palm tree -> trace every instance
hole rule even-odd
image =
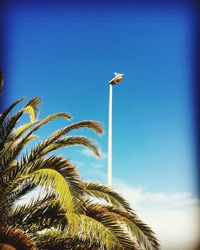
[[[37,97],[31,100],[21,109],[15,115],[9,115],[14,107],[24,99],[19,99],[11,105],[0,115],[0,211],[4,216],[0,218],[0,249],[3,242],[6,250],[5,240],[1,242],[1,234],[4,239],[18,238],[18,243],[10,244],[17,249],[96,249],[159,249],[159,244],[152,230],[140,220],[131,208],[126,200],[113,190],[101,184],[84,182],[80,177],[75,165],[71,164],[69,160],[57,155],[51,153],[59,148],[77,145],[84,146],[93,152],[96,157],[100,156],[99,150],[95,142],[88,138],[83,136],[69,136],[69,132],[83,128],[87,128],[102,136],[103,130],[99,122],[91,121],[82,121],[75,124],[69,125],[53,133],[46,139],[33,146],[29,152],[24,152],[24,148],[30,142],[37,138],[34,134],[40,127],[56,118],[72,119],[70,115],[66,113],[59,113],[51,115],[42,120],[37,120],[37,115],[41,100]],[[42,187],[44,191],[44,195],[24,205],[16,203],[20,198],[34,190],[36,186]],[[17,127],[17,122],[24,113],[28,113],[30,117],[30,122]],[[17,244],[22,244],[23,248],[19,248]],[[8,240],[9,244],[15,241]]]

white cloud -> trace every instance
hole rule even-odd
[[[120,193],[129,201],[136,212],[143,221],[151,226],[158,236],[161,241],[162,245],[162,249],[167,250],[185,250],[192,249],[191,246],[195,244],[198,238],[198,211],[199,201],[189,193],[175,193],[153,192],[148,192],[139,187],[136,188],[128,185],[122,181],[118,179],[114,179],[114,188]]]
[[[92,151],[84,148],[84,149],[81,150],[81,154],[83,154],[85,156],[90,157],[94,157],[94,155]]]
[[[107,153],[106,153],[102,151],[101,154],[101,155],[100,159],[104,160],[107,159]]]
[[[97,163],[91,163],[91,166],[96,169],[103,169],[107,166],[106,165],[100,162],[95,162]]]

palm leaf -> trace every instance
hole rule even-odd
[[[34,242],[34,238],[29,234],[21,230],[14,228],[10,227],[8,228],[0,227],[0,248],[3,249],[16,249],[25,250],[29,249],[30,250],[37,250],[37,249]]]
[[[139,244],[142,245],[145,250],[159,250],[159,245],[160,245],[154,233],[151,228],[141,221],[136,214],[125,212],[124,211],[111,206],[103,206],[105,209],[114,214],[118,216],[118,218],[126,224],[129,228],[133,235],[134,236],[135,236],[138,241]]]
[[[3,122],[11,110],[20,102],[25,98],[21,98],[19,99],[10,105],[0,116],[0,126],[1,126]]]
[[[67,211],[67,216],[69,220],[73,217],[70,216],[74,213],[75,209],[72,194],[69,187],[65,179],[60,173],[53,169],[47,169],[43,168],[43,169],[38,170],[31,174],[33,182],[38,185],[43,186],[48,190],[49,189],[55,192],[59,199],[61,203],[64,210]]]
[[[25,139],[30,136],[33,132],[38,130],[40,127],[49,122],[53,120],[54,119],[59,118],[63,118],[67,120],[70,120],[71,118],[71,116],[67,113],[58,113],[50,115],[44,119],[39,121],[38,125],[36,126],[32,129],[25,135],[23,139]]]
[[[99,149],[94,141],[86,137],[82,136],[69,136],[69,137],[58,139],[58,140],[47,147],[42,151],[42,154],[46,154],[57,149],[64,147],[73,146],[75,145],[80,146],[80,145],[85,147],[92,151],[95,157],[100,157],[100,154]]]
[[[14,130],[16,131],[12,132],[14,133],[16,139],[18,139],[25,131],[26,133],[26,129],[27,130],[33,126],[39,123],[39,121],[33,121],[35,122],[31,122],[24,124]]]
[[[102,127],[100,123],[95,121],[81,121],[83,122],[79,122],[66,127],[60,130],[59,130],[53,134],[50,138],[52,139],[52,143],[53,142],[60,137],[69,133],[70,131],[79,129],[83,128],[87,128],[94,131],[95,132],[99,135],[103,135],[104,132]]]
[[[4,120],[3,124],[0,127],[0,150],[5,147],[6,142],[11,141],[13,139],[12,132],[16,124],[21,116],[22,116],[23,112],[21,111],[19,111],[19,112],[12,116]]]
[[[128,202],[119,194],[112,189],[105,185],[99,183],[91,182],[82,182],[83,187],[85,194],[89,195],[90,196],[95,197],[99,199],[102,199],[106,201],[110,204],[117,207],[118,208],[124,209],[124,210],[129,212],[132,213],[133,211]]]
[[[23,143],[18,144],[17,142],[15,143],[10,142],[9,146],[5,147],[1,152],[0,157],[1,164],[0,171],[1,169],[0,176],[0,177],[4,176],[5,172],[8,168],[9,169],[13,162],[14,161],[15,161],[17,157],[20,153],[22,149],[23,149],[27,142],[30,138],[30,137],[22,144]]]
[[[68,222],[65,213],[66,213],[61,207],[61,206],[60,202],[56,199],[55,195],[52,195],[46,194],[44,198],[39,197],[39,198],[35,200],[35,199],[30,202],[27,204],[22,205],[18,205],[14,210],[10,216],[9,221],[9,225],[15,225],[24,230],[28,230],[32,232],[40,231],[46,228],[50,228],[53,227],[58,228],[62,230],[67,226]]]
[[[25,107],[21,110],[24,112],[28,113],[30,117],[32,123],[35,119],[36,119],[40,104],[41,104],[41,99],[38,97],[36,97],[32,99],[24,106]]]
[[[88,237],[87,239],[83,239],[77,236],[69,236],[68,234],[56,229],[52,229],[44,232],[38,235],[38,248],[42,250],[53,250],[57,249],[62,250],[89,250],[97,250],[101,249],[101,248],[98,242],[91,243],[91,239]]]
[[[132,240],[124,229],[120,224],[118,219],[101,206],[93,203],[88,200],[84,201],[85,210],[86,214],[80,214],[80,224],[79,229],[77,233],[78,236],[84,239],[85,238],[90,237],[96,241],[98,241],[101,246],[105,246],[107,250],[114,249],[127,249],[137,250],[139,249],[137,243]]]
[[[52,155],[52,156],[45,158],[39,158],[35,161],[28,167],[26,169],[28,168],[28,170],[24,170],[29,172],[27,173],[32,173],[37,170],[44,169],[53,169],[60,173],[65,179],[68,184],[73,196],[77,198],[83,194],[83,192],[82,188],[79,174],[75,166],[72,166],[69,161],[59,156]]]

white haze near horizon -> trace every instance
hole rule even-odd
[[[156,233],[161,243],[161,250],[190,250],[195,249],[199,236],[199,201],[197,198],[193,197],[191,193],[182,192],[178,193],[169,193],[169,194],[162,192],[149,192],[144,190],[140,187],[135,187],[128,185],[123,181],[119,179],[114,179],[114,188],[127,199],[135,210],[138,216],[153,229]]]

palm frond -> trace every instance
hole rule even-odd
[[[52,144],[57,141],[60,137],[66,134],[72,130],[73,129],[78,129],[79,127],[82,128],[86,127],[91,129],[95,131],[96,133],[101,134],[103,133],[103,131],[100,123],[91,121],[83,121],[85,122],[75,124],[64,128],[64,129],[59,130],[53,134],[41,143],[39,144],[33,149],[32,150],[29,161],[34,159],[36,155],[38,156],[42,151],[46,152],[45,150],[49,151],[48,150],[48,146],[50,146],[49,149],[52,148],[53,148],[51,144]],[[57,145],[54,147],[58,147],[61,145]],[[62,144],[60,143],[59,143],[57,144]],[[99,156],[99,153],[98,154]],[[28,161],[28,158],[27,159]]]
[[[37,249],[34,242],[34,238],[29,234],[21,230],[14,228],[11,227],[7,228],[0,227],[0,244],[3,249],[10,249],[30,250],[37,250]],[[12,246],[13,248],[10,247]],[[7,248],[6,247],[7,245]]]
[[[25,132],[30,128],[35,125],[39,123],[39,121],[33,121],[35,122],[30,122],[22,125],[14,130],[13,132],[15,136],[16,140],[17,139]]]
[[[79,237],[83,238],[91,237],[91,239],[94,239],[99,242],[99,244],[109,250],[113,249],[127,249],[138,250],[138,244],[134,240],[129,237],[129,235],[120,224],[118,218],[116,217],[101,206],[97,204],[95,204],[88,200],[84,201],[85,210],[85,214],[80,214],[80,225],[77,234]]]
[[[0,127],[9,113],[17,104],[23,100],[25,99],[23,98],[21,98],[19,99],[10,105],[0,116]]]
[[[132,213],[133,211],[128,202],[119,194],[112,189],[105,185],[99,183],[91,182],[82,182],[83,187],[85,194],[89,195],[90,196],[95,197],[99,199],[102,199],[109,203],[118,208],[124,209],[124,210],[129,212]]]
[[[24,141],[24,145],[25,145],[30,142],[38,138],[38,136],[36,135],[31,135]]]
[[[75,146],[73,145],[79,146],[83,146],[87,148],[93,152],[94,156],[99,157],[100,157],[100,154],[99,149],[94,141],[86,137],[82,136],[70,136],[68,137],[59,139],[55,142],[51,144],[43,150],[42,149],[42,154],[46,154],[57,149],[64,147]]]
[[[67,226],[68,222],[65,214],[66,212],[61,207],[61,206],[60,202],[56,199],[55,195],[52,195],[46,194],[44,198],[39,197],[39,198],[35,200],[35,199],[30,202],[27,204],[22,205],[18,205],[14,210],[10,216],[9,221],[9,225],[14,225],[24,230],[28,230],[32,232],[40,231],[44,229],[51,228],[51,227],[58,228],[62,230]]]
[[[1,152],[0,159],[1,165],[0,170],[0,177],[2,177],[4,176],[6,171],[11,167],[9,166],[13,167],[12,163],[16,160],[16,158],[20,153],[25,145],[26,145],[28,138],[27,139],[22,145],[22,143],[18,144],[19,143],[13,143],[12,145],[12,141],[9,146],[10,147],[5,147]]]
[[[0,127],[0,150],[5,147],[5,143],[12,140],[12,132],[16,124],[21,116],[22,116],[23,112],[21,111],[18,112],[18,113],[6,119]]]
[[[98,242],[91,243],[91,239],[88,237],[87,239],[83,239],[77,236],[69,236],[68,234],[56,229],[51,229],[38,235],[38,243],[37,245],[39,249],[44,250],[53,250],[57,249],[62,250],[89,250],[98,250],[102,249]]]
[[[23,140],[24,140],[28,137],[34,132],[38,130],[40,127],[49,122],[57,118],[63,118],[67,120],[70,120],[71,119],[71,115],[67,113],[57,113],[50,115],[42,120],[39,121],[37,126],[36,126],[32,129],[24,136]]]
[[[36,119],[40,104],[41,104],[41,99],[38,97],[36,97],[32,99],[23,107],[25,108],[22,108],[22,111],[29,114],[31,121],[32,122]]]
[[[52,142],[53,142],[60,137],[69,133],[70,131],[79,129],[83,128],[87,128],[93,131],[99,135],[103,135],[104,132],[102,127],[101,124],[101,123],[94,121],[83,121],[76,123],[66,127],[62,129],[57,131],[51,136]]]
[[[155,234],[150,227],[140,220],[136,214],[132,213],[126,212],[120,209],[118,209],[112,206],[103,206],[106,210],[118,216],[119,220],[124,221],[125,223],[129,228],[131,232],[136,238],[137,239],[139,244],[146,250],[159,250],[159,246],[160,246],[159,242],[156,237]]]
[[[67,218],[71,221],[72,217],[71,215],[73,215],[75,211],[74,203],[72,194],[68,185],[65,179],[60,173],[53,169],[46,169],[45,168],[35,171],[31,174],[30,174],[34,183],[38,185],[42,186],[55,192],[62,205],[63,209],[65,209]]]
[[[39,158],[31,164],[30,165],[26,171],[27,172],[28,170],[28,173],[33,173],[38,170],[45,169],[52,169],[60,173],[65,179],[65,180],[68,184],[73,196],[77,198],[83,194],[80,177],[78,172],[75,166],[72,166],[68,160],[62,157],[54,155],[51,156],[46,158]]]

